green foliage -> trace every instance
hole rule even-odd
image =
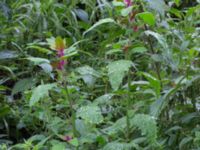
[[[34,90],[33,88],[33,92],[30,99],[29,105],[32,106],[33,106],[43,98],[46,98],[44,97],[48,96],[48,94],[49,90],[54,89],[52,88],[56,87],[56,84],[44,84],[46,85],[41,85],[37,86]]]
[[[200,63],[200,43],[199,27],[200,13],[200,0],[191,1],[171,0],[126,0],[44,0],[40,1],[36,0],[0,0],[0,150],[31,150],[73,150],[77,149],[82,150],[130,150],[149,150],[153,149],[172,150],[180,149],[193,150],[199,149],[200,145],[200,116],[199,112],[200,108]]]
[[[92,124],[98,124],[102,122],[103,120],[103,116],[101,115],[101,111],[99,107],[97,106],[90,105],[88,106],[82,106],[82,107],[78,109],[77,113],[77,117],[81,117],[83,119],[87,122],[91,123]]]
[[[142,132],[143,135],[147,135],[146,136],[149,142],[153,144],[153,143],[155,144],[157,137],[157,128],[155,118],[154,120],[151,116],[143,114],[137,114],[133,119],[132,121],[133,125],[134,125],[139,128]]]
[[[127,72],[132,65],[132,62],[127,60],[120,60],[112,62],[108,65],[108,72],[109,80],[113,89],[113,90],[117,90],[122,82],[123,77],[125,76],[125,72]]]

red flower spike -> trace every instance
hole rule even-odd
[[[132,1],[130,0],[124,0],[124,2],[128,8],[129,7],[132,6]]]
[[[61,37],[57,37],[55,40],[55,48],[57,51],[57,56],[60,58],[64,56],[64,51],[65,45],[64,41]],[[64,64],[65,66],[66,62],[65,60],[60,60],[57,65],[57,69],[62,70],[64,69]]]

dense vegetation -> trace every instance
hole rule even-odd
[[[0,150],[98,150],[179,150],[200,150],[200,23],[200,0],[194,0],[114,0],[6,0],[0,0]]]

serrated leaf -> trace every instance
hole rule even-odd
[[[131,123],[134,127],[135,126],[141,130],[143,136],[144,135],[145,135],[150,143],[152,143],[152,144],[156,142],[157,136],[157,127],[155,119],[151,116],[143,114],[138,114],[134,116],[132,120],[131,118]]]
[[[132,62],[127,60],[120,60],[112,62],[108,65],[108,73],[110,84],[111,82],[112,89],[116,91],[116,89],[117,91],[119,87],[122,82],[122,78],[123,79],[125,75],[125,71],[126,73],[132,65]]]
[[[47,84],[43,85],[40,85],[36,87],[33,91],[29,104],[29,106],[34,106],[40,99],[45,97],[49,95],[48,94],[49,90],[50,90],[55,87],[56,87],[56,84]]]
[[[98,124],[102,122],[103,120],[103,116],[101,115],[101,111],[99,107],[94,105],[90,105],[86,106],[82,106],[80,109],[79,108],[76,115],[78,116],[76,117],[79,117],[83,119],[87,122],[91,123],[92,124]]]

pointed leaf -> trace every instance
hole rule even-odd
[[[122,82],[123,77],[125,76],[125,72],[127,72],[132,65],[132,62],[127,60],[118,60],[120,61],[115,61],[110,63],[108,66],[108,72],[109,80],[113,89],[114,90],[118,90],[119,87]]]
[[[49,90],[50,90],[55,87],[56,87],[56,84],[46,84],[44,85],[40,85],[34,89],[29,103],[30,106],[34,106],[40,99],[45,97],[49,95],[48,94]]]

